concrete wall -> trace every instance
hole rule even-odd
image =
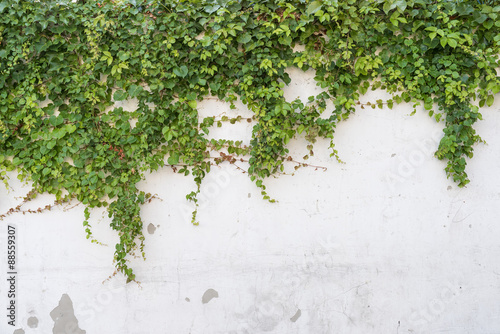
[[[348,120],[338,125],[335,142],[344,165],[329,157],[328,141],[318,141],[309,163],[326,167],[327,171],[301,168],[293,176],[285,175],[267,180],[269,193],[279,201],[276,205],[265,202],[247,176],[229,166],[214,169],[203,183],[198,228],[190,224],[190,207],[184,196],[195,187],[190,178],[174,174],[168,167],[147,177],[140,188],[159,195],[162,200],[155,200],[143,208],[147,261],[137,259],[132,262],[140,284],[128,284],[119,276],[102,283],[113,271],[112,258],[117,236],[108,226],[109,221],[103,211],[94,210],[92,221],[94,236],[108,247],[92,244],[87,240],[82,226],[83,206],[56,209],[44,214],[11,216],[0,224],[2,309],[7,307],[6,224],[16,225],[18,246],[17,319],[15,327],[7,325],[8,317],[2,316],[0,332],[8,334],[83,333],[91,334],[200,333],[500,333],[500,242],[500,153],[500,103],[496,102],[493,107],[482,109],[484,120],[476,125],[478,132],[489,144],[477,146],[468,167],[471,183],[461,190],[443,173],[445,163],[433,158],[443,127],[421,111],[410,117],[411,105],[400,105],[391,110],[360,109]],[[305,98],[318,92],[310,73],[291,71],[293,79],[286,92],[287,98]],[[213,129],[211,137],[250,141],[251,124],[242,123]],[[224,102],[207,99],[200,107],[201,115],[247,114],[243,106],[232,112]],[[18,197],[29,191],[13,179],[14,191],[0,190],[0,213],[20,202]],[[299,159],[307,153],[303,137],[289,143],[292,154]],[[42,196],[28,206],[35,208],[53,201],[49,196]],[[363,97],[364,102],[386,97],[383,92],[372,92]],[[133,100],[126,106],[133,109]]]

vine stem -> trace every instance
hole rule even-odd
[[[36,197],[36,191],[30,191],[24,198],[20,204],[14,208],[9,209],[6,213],[0,215],[0,220],[2,220],[6,217],[11,215],[15,213],[22,213],[23,215],[27,214],[41,213],[45,211],[50,211],[52,208],[62,204],[69,202],[76,197],[72,195],[68,195],[61,199],[55,201],[51,204],[45,205],[44,207],[40,207],[36,209],[30,209],[22,210],[22,206]],[[65,211],[69,210],[79,205],[81,203],[78,203],[71,208],[63,210]]]

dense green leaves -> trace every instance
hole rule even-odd
[[[152,199],[151,195],[140,192],[136,186],[146,173],[170,164],[177,172],[193,176],[197,188],[186,198],[196,204],[201,183],[211,165],[243,158],[249,162],[248,173],[266,200],[274,201],[267,195],[264,179],[281,171],[286,161],[294,161],[288,154],[287,143],[298,134],[310,141],[309,151],[318,137],[330,138],[334,157],[334,131],[338,121],[348,118],[357,107],[393,107],[394,103],[409,102],[423,106],[445,129],[435,156],[447,162],[446,174],[462,187],[469,182],[465,169],[467,160],[473,156],[473,145],[481,141],[473,126],[482,116],[471,101],[478,100],[480,106],[491,106],[500,88],[500,80],[497,74],[499,46],[500,6],[494,7],[491,2],[434,0],[292,0],[130,1],[54,1],[0,0],[0,178],[5,182],[5,171],[18,170],[21,178],[33,181],[34,193],[55,193],[59,204],[74,198],[86,205],[85,230],[92,239],[91,228],[88,221],[92,207],[107,206],[112,228],[119,232],[120,240],[114,251],[117,269],[131,280],[135,277],[128,265],[128,257],[138,249],[144,255],[140,206]],[[250,147],[237,142],[206,139],[211,126],[246,120],[236,115],[198,120],[197,101],[214,96],[233,105],[238,98],[253,112],[254,127]],[[291,66],[315,70],[317,83],[325,91],[307,102],[284,100],[283,87],[291,81],[285,69]],[[394,97],[361,105],[357,99],[370,88],[387,90]],[[113,103],[137,98],[138,110],[129,112]],[[335,109],[329,118],[322,117],[329,99]]]

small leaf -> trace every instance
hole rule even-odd
[[[188,70],[187,66],[183,65],[181,67],[177,67],[173,69],[173,71],[176,76],[184,78],[188,74]]]
[[[47,147],[49,150],[53,148],[56,144],[56,141],[54,140],[50,141],[49,141],[46,146],[47,146]]]
[[[207,13],[211,14],[217,11],[220,7],[220,5],[214,4],[216,5],[205,6],[205,8],[204,8]]]
[[[251,39],[251,35],[248,33],[244,33],[246,34],[239,35],[237,38],[237,42],[243,44],[244,44],[248,43]]]
[[[323,5],[322,4],[320,1],[314,1],[310,3],[307,9],[307,14],[311,15],[315,13],[319,10],[320,10]]]
[[[492,106],[494,102],[494,98],[493,95],[489,95],[486,100],[486,103],[488,107],[491,107]]]
[[[179,163],[179,154],[177,153],[173,153],[168,159],[168,161],[167,159],[168,164],[173,165],[175,165]]]
[[[7,0],[0,2],[0,13],[2,13],[5,8],[9,5],[9,1],[5,1]]]
[[[135,97],[139,95],[143,90],[142,86],[138,86],[138,85],[133,84],[129,87],[128,92],[131,97]]]
[[[121,101],[126,99],[128,94],[124,91],[122,90],[118,90],[114,93],[113,98],[113,100],[116,101]]]
[[[493,20],[489,20],[485,22],[484,21],[483,25],[487,30],[488,28],[488,30],[492,28],[494,24],[494,21]]]

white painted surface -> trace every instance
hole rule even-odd
[[[112,263],[114,245],[118,239],[108,225],[108,218],[97,210],[93,215],[94,236],[109,247],[92,244],[84,237],[82,205],[65,212],[61,209],[38,215],[14,215],[4,221],[0,230],[2,275],[6,273],[5,256],[6,224],[16,224],[18,231],[18,314],[16,327],[7,326],[3,315],[0,332],[8,334],[22,328],[25,333],[52,333],[54,322],[49,315],[65,293],[71,298],[79,327],[89,334],[200,333],[500,333],[500,209],[500,135],[500,103],[482,110],[484,120],[475,127],[488,144],[475,147],[475,158],[467,165],[471,183],[461,190],[443,173],[445,163],[433,158],[443,127],[421,111],[410,117],[411,106],[401,105],[391,110],[360,109],[348,120],[337,125],[335,144],[344,165],[329,157],[328,141],[319,141],[315,146],[315,155],[307,162],[327,167],[328,171],[301,168],[292,176],[285,175],[267,180],[268,192],[280,202],[273,205],[262,200],[257,189],[246,176],[227,166],[214,169],[204,182],[199,214],[200,226],[192,226],[189,220],[190,208],[184,196],[195,187],[190,178],[174,174],[169,168],[148,176],[140,187],[161,197],[143,208],[147,261],[133,260],[133,266],[141,285],[127,284],[119,276],[101,284],[114,270]],[[294,79],[287,89],[287,99],[319,93],[310,75],[293,75]],[[244,123],[213,130],[212,136],[250,141],[251,125]],[[19,202],[19,196],[29,191],[14,181],[15,193],[0,189],[1,213]],[[201,114],[237,113],[221,102],[207,101],[200,108]],[[303,138],[290,143],[291,152],[299,159],[307,153]],[[219,296],[203,303],[201,298],[208,289],[216,290]],[[36,207],[52,202],[48,196],[43,196],[30,205]],[[371,91],[363,100],[372,102],[384,93]],[[2,305],[6,303],[6,279],[0,284]],[[31,328],[27,323],[30,316],[38,319],[37,328]],[[149,223],[156,227],[154,234],[147,233]]]

